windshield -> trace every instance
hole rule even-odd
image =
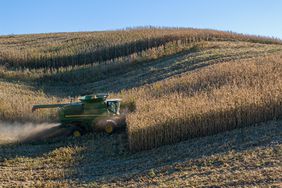
[[[110,112],[117,114],[119,113],[119,102],[117,101],[108,101],[107,103],[107,107]]]

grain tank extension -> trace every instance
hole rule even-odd
[[[109,94],[98,94],[96,95],[87,95],[79,98],[80,102],[74,102],[63,104],[46,104],[34,105],[32,109],[33,112],[38,109],[43,108],[59,108],[58,112],[60,121],[63,126],[69,127],[73,129],[72,134],[75,136],[79,136],[86,132],[97,131],[101,130],[111,134],[115,130],[116,130],[125,126],[124,117],[121,117],[120,112],[120,107],[121,99],[107,99]]]

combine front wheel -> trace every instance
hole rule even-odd
[[[111,134],[113,132],[113,128],[111,124],[107,124],[105,127],[105,132],[109,134]]]
[[[75,137],[80,137],[81,135],[81,131],[77,130],[73,131],[72,135]]]
[[[104,129],[105,129],[105,132],[109,134],[113,133],[114,129],[117,125],[117,123],[115,121],[111,120],[107,120],[107,122]]]

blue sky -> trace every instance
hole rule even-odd
[[[0,0],[0,35],[34,33],[64,32],[71,31],[86,31],[109,30],[138,26],[177,26],[182,27],[205,28],[232,31],[243,33],[277,37],[282,39],[282,0],[180,0]]]

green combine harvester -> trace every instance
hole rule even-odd
[[[116,130],[125,127],[125,118],[120,115],[120,107],[121,99],[107,99],[109,95],[107,94],[98,94],[94,95],[87,95],[79,98],[80,102],[72,102],[65,104],[46,104],[34,105],[32,108],[32,112],[38,109],[45,108],[59,108],[58,113],[60,121],[62,126],[70,129],[73,136],[78,137],[87,132],[96,131],[104,131],[110,134]]]

